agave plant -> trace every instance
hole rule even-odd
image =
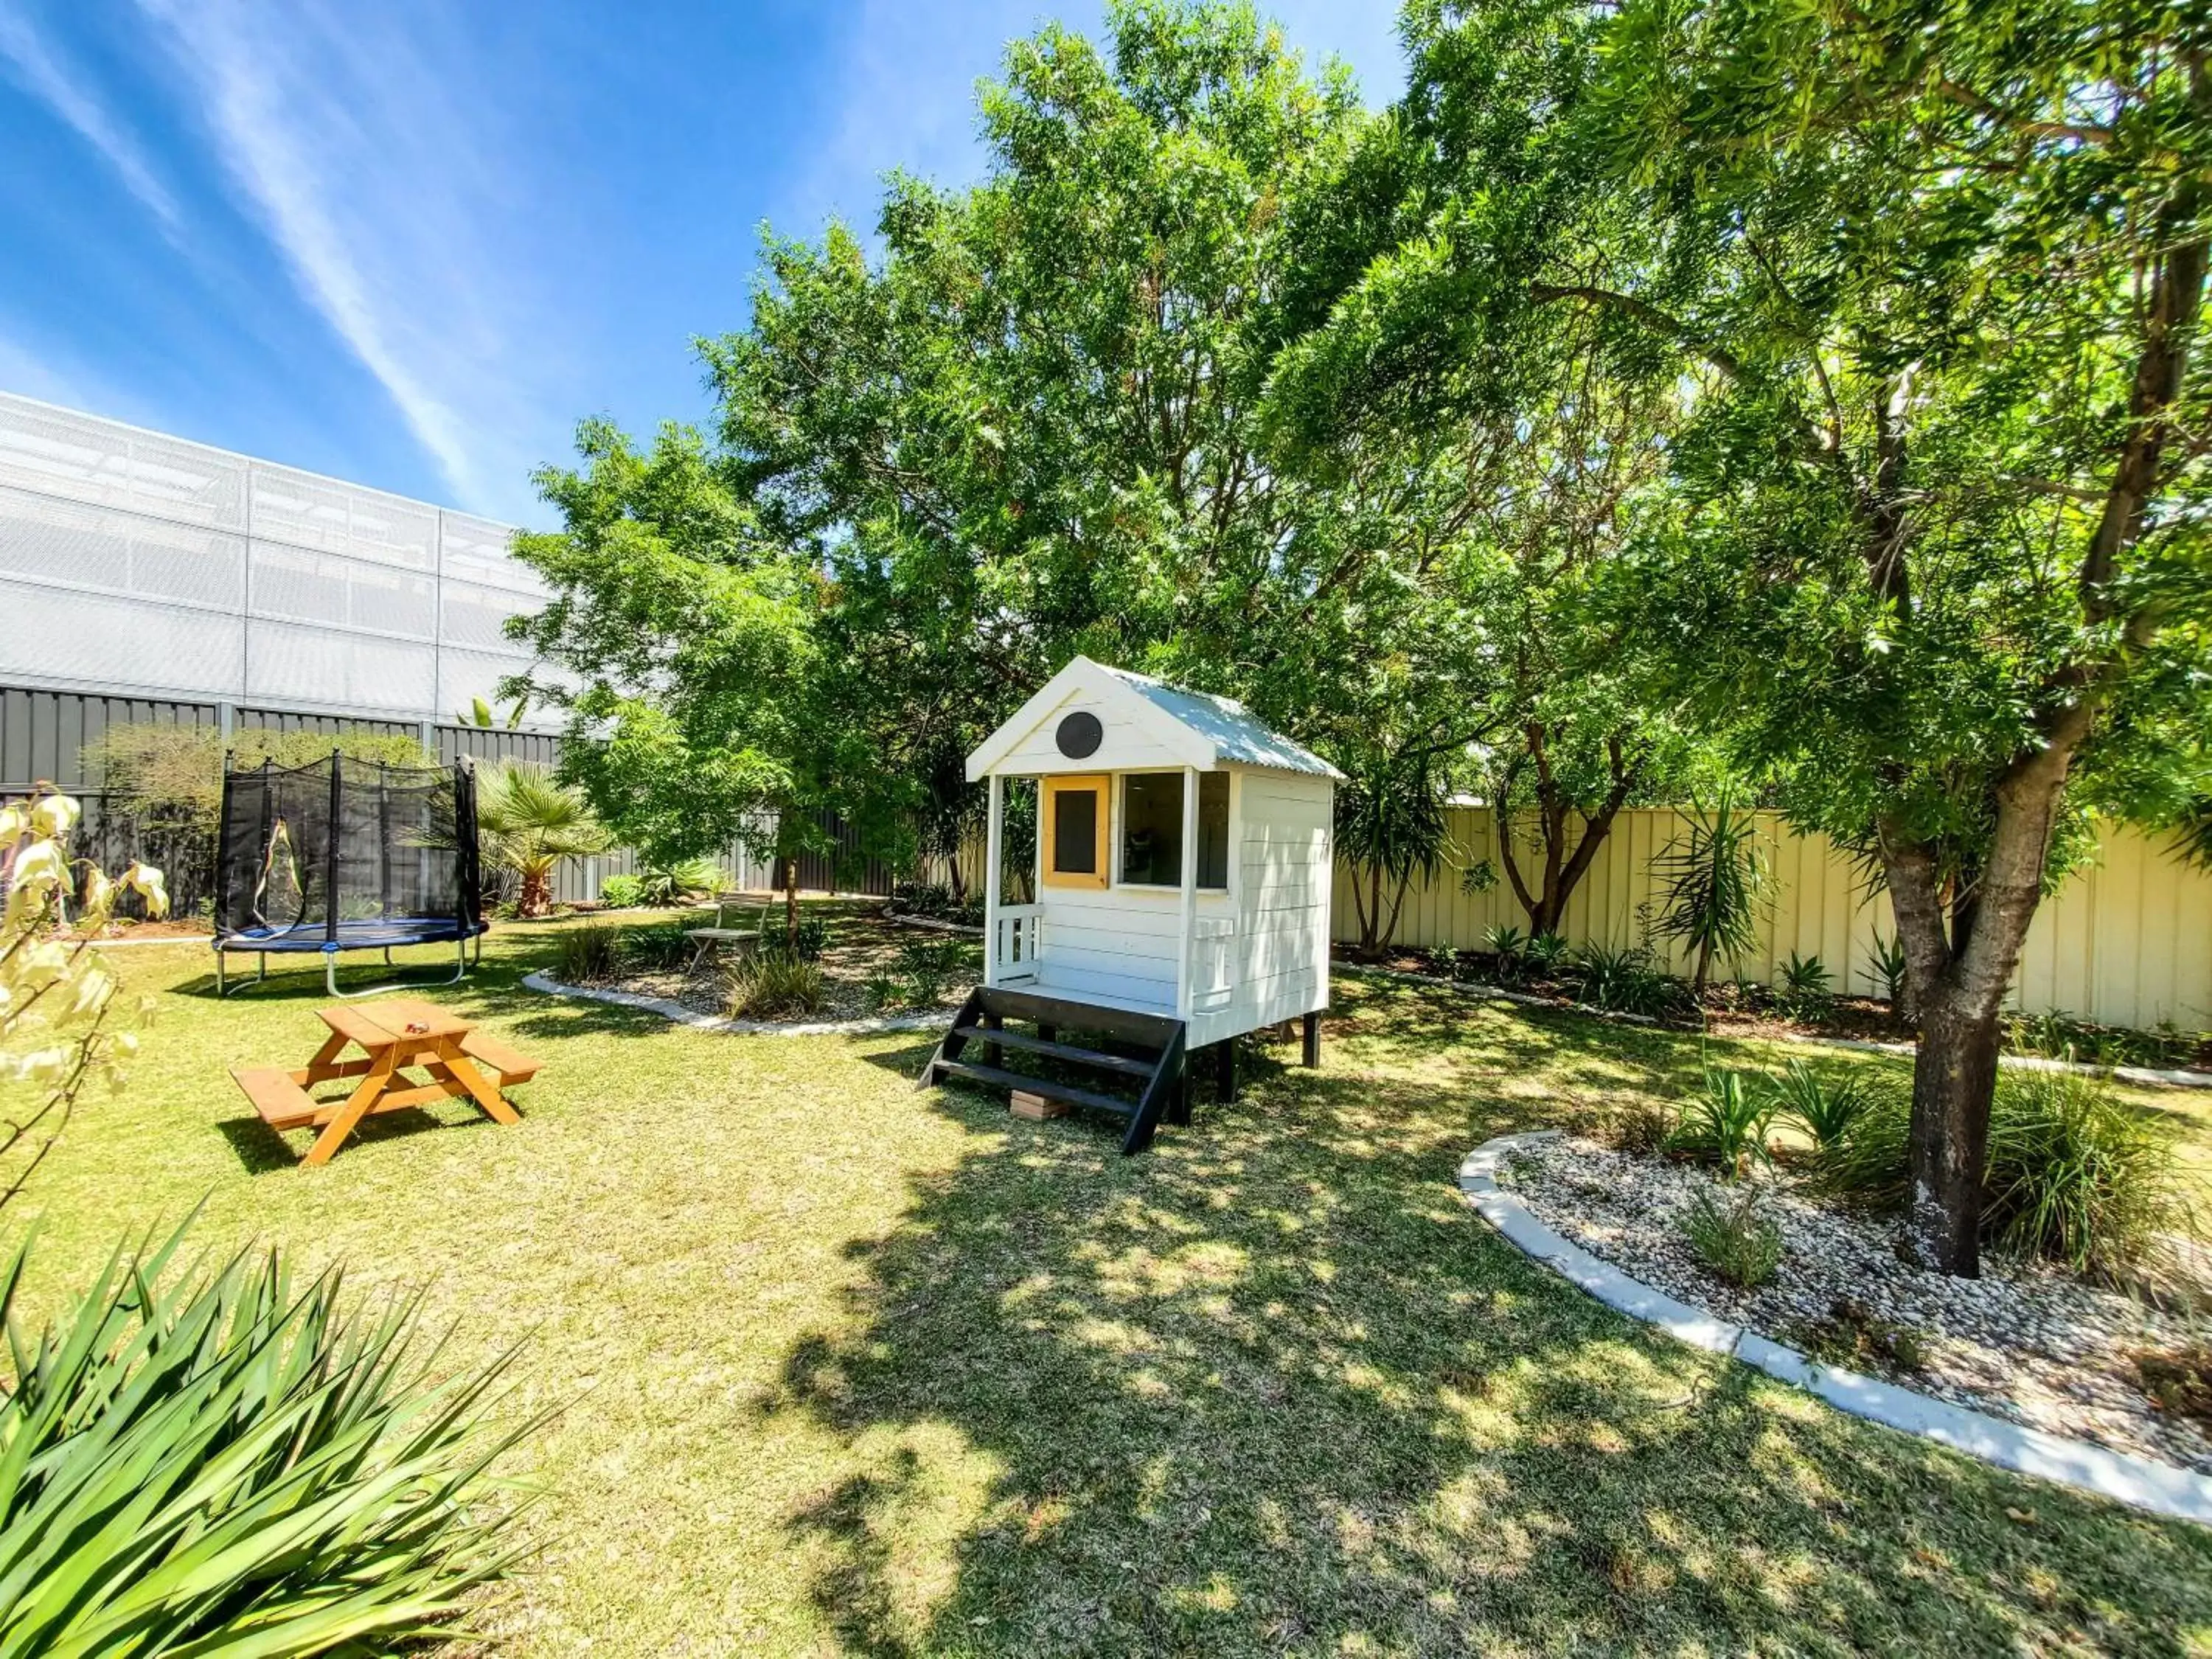
[[[12,1314],[29,1246],[18,1246],[0,1283],[15,1386],[0,1401],[0,1655],[387,1651],[410,1638],[450,1632],[472,1589],[503,1574],[517,1559],[516,1504],[504,1500],[489,1467],[538,1420],[496,1431],[489,1424],[505,1360],[441,1382],[433,1379],[434,1352],[415,1355],[418,1305],[409,1300],[368,1320],[342,1310],[335,1272],[298,1288],[276,1252],[179,1267],[182,1228],[156,1249],[117,1252],[84,1298],[33,1338],[22,1335]]]

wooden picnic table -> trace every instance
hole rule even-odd
[[[420,999],[396,998],[316,1010],[330,1035],[304,1068],[233,1068],[233,1076],[265,1122],[277,1131],[315,1125],[322,1131],[301,1162],[309,1165],[326,1163],[364,1117],[449,1098],[469,1098],[497,1122],[514,1125],[520,1119],[501,1090],[533,1077],[540,1065],[449,1012]],[[360,1079],[346,1097],[318,1101],[310,1091],[319,1085],[343,1079]],[[343,1058],[350,1047],[362,1050],[360,1057]],[[420,1070],[427,1081],[408,1075]]]

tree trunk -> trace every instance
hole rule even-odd
[[[1907,1224],[1913,1245],[1927,1265],[1963,1278],[1978,1278],[1980,1212],[1990,1123],[2001,1042],[1998,1014],[1973,1008],[1961,993],[1948,991],[1924,1001],[1918,1024],[1918,1049],[1914,1071],[1911,1139],[1912,1181]]]
[[[550,866],[532,862],[523,866],[517,904],[518,915],[524,918],[534,918],[545,915],[550,908]]]
[[[796,854],[785,857],[784,860],[787,921],[787,947],[795,954],[799,933],[799,881]]]

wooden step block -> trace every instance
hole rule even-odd
[[[233,1068],[232,1076],[267,1125],[279,1131],[311,1125],[326,1108],[318,1103],[285,1068],[278,1067]]]
[[[1011,1094],[1010,1111],[1013,1116],[1028,1121],[1038,1121],[1069,1115],[1073,1109],[1066,1102],[1051,1099],[1025,1090],[1013,1090]]]
[[[481,1030],[471,1030],[462,1039],[463,1052],[495,1073],[501,1088],[528,1081],[542,1067],[542,1061],[524,1054]]]

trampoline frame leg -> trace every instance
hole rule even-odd
[[[398,991],[439,988],[457,983],[466,975],[470,969],[468,939],[457,939],[457,959],[453,972],[444,979],[422,981],[398,981],[350,992],[339,991],[336,980],[337,951],[325,953],[326,987],[330,995],[339,1000],[357,1000]],[[389,946],[385,948],[386,964],[390,965]]]

